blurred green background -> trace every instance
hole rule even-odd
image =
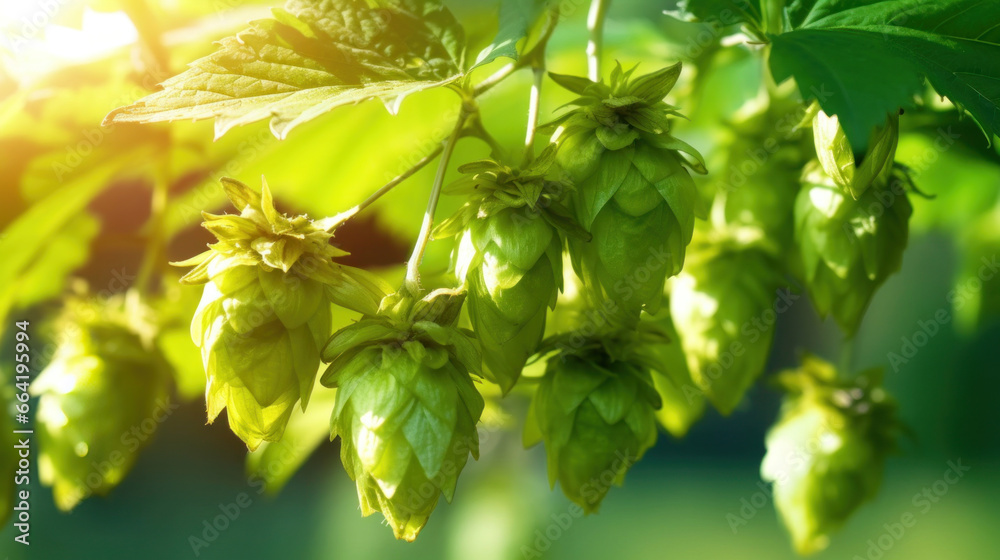
[[[483,429],[483,456],[463,472],[454,504],[441,504],[415,544],[398,543],[377,516],[361,519],[354,485],[340,467],[338,442],[322,444],[279,494],[260,493],[259,481],[248,477],[244,464],[246,449],[221,421],[206,427],[202,400],[186,400],[163,425],[126,480],[106,498],[89,498],[68,515],[55,510],[50,491],[33,480],[31,548],[13,544],[13,527],[0,531],[0,553],[8,558],[232,559],[427,558],[469,559],[568,558],[779,559],[795,557],[759,477],[764,435],[776,417],[781,396],[761,382],[729,419],[710,410],[682,442],[667,435],[629,473],[624,487],[612,490],[598,515],[576,519],[562,493],[548,489],[542,449],[522,450],[518,419],[504,429]],[[885,366],[887,386],[914,435],[889,462],[881,494],[856,514],[817,559],[991,559],[1000,555],[1000,423],[999,322],[978,304],[956,310],[948,294],[968,280],[969,263],[1000,252],[1000,243],[985,244],[961,229],[978,220],[996,225],[1000,180],[1000,157],[970,123],[957,124],[960,145],[929,162],[920,161],[936,133],[936,121],[916,118],[902,136],[897,160],[922,167],[916,183],[937,200],[918,199],[903,269],[880,289],[856,340],[854,367]],[[377,102],[338,110],[296,130],[284,144],[272,139],[264,123],[245,127],[212,145],[210,123],[148,128],[179,135],[168,162],[177,168],[167,223],[175,238],[166,252],[170,260],[190,256],[209,239],[196,226],[198,211],[222,209],[222,192],[212,187],[220,174],[252,182],[264,172],[284,209],[329,215],[345,209],[429,151],[454,119],[455,99],[446,92],[429,92],[407,101],[398,117],[390,117]],[[4,116],[0,152],[4,228],[52,189],[37,178],[80,134],[106,112],[141,95],[129,87],[104,84],[108,75],[131,63],[126,55],[112,54],[97,67],[62,60],[41,77],[23,78],[30,59],[5,56]],[[101,225],[91,244],[60,251],[77,255],[76,272],[97,288],[111,285],[117,273],[134,274],[144,249],[127,240],[137,236],[148,214],[150,188],[142,173],[131,173],[147,156],[107,143],[102,148],[126,153],[124,165],[109,172],[114,185],[95,196],[86,209]],[[615,0],[608,24],[607,58],[650,68],[680,59],[705,65],[713,50],[691,49],[703,28],[683,26],[661,15],[672,3]],[[429,167],[401,186],[371,219],[360,219],[337,237],[360,266],[399,266],[417,229],[432,171]],[[737,64],[700,90],[686,137],[707,154],[714,144],[711,130],[757,91],[760,74],[752,55],[740,54]],[[796,365],[803,349],[836,360],[842,335],[833,323],[820,321],[804,298],[780,317],[767,373]],[[251,3],[163,3],[167,25],[181,28],[197,22],[211,29],[170,51],[172,69],[211,50],[204,37],[221,38],[261,11]],[[528,75],[517,75],[481,101],[486,125],[504,144],[518,145],[524,124],[509,116],[525,114]],[[562,72],[583,72],[584,6],[572,11],[551,42],[550,68]],[[941,309],[952,319],[895,372],[888,357]],[[50,314],[61,284],[13,306],[11,320],[29,318],[37,325]],[[450,2],[465,21],[483,21],[482,40],[490,36],[492,2]],[[18,94],[64,88],[68,105],[33,105]],[[488,148],[470,139],[459,145],[455,162],[484,157]],[[1000,275],[973,292],[976,302],[998,301]],[[46,122],[72,131],[45,144],[34,127]],[[960,463],[970,469],[954,486],[940,483],[949,464]],[[542,107],[545,115],[568,98],[548,83]],[[428,262],[444,271],[448,246],[432,243]],[[522,418],[527,401],[517,394],[506,402],[513,418]],[[917,523],[900,534],[891,527],[911,512]],[[917,497],[927,488],[946,491],[931,504]],[[205,529],[228,510],[225,530]],[[20,29],[17,12],[10,13],[5,29]],[[439,215],[447,215],[457,202],[444,200]],[[90,111],[74,115],[74,101]],[[1,356],[9,363],[9,339]],[[72,188],[75,175],[59,187]]]

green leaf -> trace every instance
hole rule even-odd
[[[745,21],[749,23],[759,22],[761,13],[760,0],[681,0],[678,5],[676,16],[685,21],[692,21],[715,22],[724,25],[731,25]]]
[[[500,57],[505,57],[518,60],[517,42],[526,38],[530,29],[542,12],[547,0],[499,0],[499,21],[497,33],[491,44],[481,51],[475,63],[470,67],[469,71],[494,61]]]
[[[884,122],[885,115],[913,105],[913,97],[922,92],[925,77],[937,92],[968,112],[990,139],[1000,132],[1000,50],[1000,3],[975,0],[943,0],[938,2],[858,0],[816,0],[797,3],[788,12],[793,31],[772,37],[770,67],[778,83],[794,76],[803,97],[817,99],[827,115],[836,113],[856,153],[865,150],[871,130]]]
[[[218,51],[193,63],[187,71],[163,83],[164,90],[109,113],[107,122],[145,122],[215,118],[216,138],[234,127],[268,118],[275,137],[284,138],[291,129],[337,107],[380,98],[394,114],[403,98],[412,93],[450,83],[462,76],[464,32],[452,14],[436,0],[401,0],[372,7],[364,0],[289,0],[284,10],[273,9],[273,19],[255,21],[247,31],[222,40]]]

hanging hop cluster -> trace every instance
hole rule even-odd
[[[870,370],[862,373],[853,381],[841,381],[833,365],[811,356],[806,356],[800,368],[780,373],[777,381],[787,392],[779,418],[766,437],[767,453],[761,465],[761,477],[773,483],[775,505],[784,524],[790,532],[796,550],[801,554],[811,554],[826,547],[831,533],[840,527],[858,507],[875,496],[880,485],[886,457],[896,448],[896,437],[900,427],[895,415],[895,405],[880,386],[881,370]]]
[[[136,461],[139,450],[149,443],[160,418],[169,408],[170,369],[164,357],[152,341],[153,333],[136,302],[127,308],[124,296],[117,296],[108,300],[87,299],[83,296],[73,296],[67,302],[63,314],[55,321],[54,330],[61,336],[54,356],[32,385],[31,392],[39,398],[36,428],[40,447],[39,474],[43,483],[53,487],[54,499],[60,509],[68,511],[83,499],[93,494],[104,495],[120,483]]]
[[[516,383],[527,360],[541,341],[544,333],[547,309],[555,307],[557,294],[563,283],[562,261],[563,237],[568,234],[587,240],[590,236],[574,222],[569,212],[559,201],[570,190],[570,185],[554,176],[556,151],[553,144],[528,166],[515,168],[490,160],[469,163],[458,168],[465,176],[449,186],[445,193],[468,197],[468,202],[453,216],[443,221],[434,232],[436,237],[460,236],[454,257],[456,274],[468,289],[467,308],[471,322],[481,346],[487,375],[507,393]]]
[[[451,502],[458,478],[470,455],[478,459],[478,433],[476,427],[484,408],[484,401],[475,387],[471,375],[480,373],[481,357],[471,333],[455,327],[466,295],[452,290],[436,290],[417,302],[408,292],[387,296],[378,314],[334,333],[323,351],[323,358],[331,363],[320,381],[326,386],[338,388],[332,420],[332,435],[341,437],[341,460],[348,474],[356,483],[363,516],[381,511],[399,539],[414,540],[428,520],[441,495]]]
[[[295,404],[300,401],[305,409],[319,368],[320,349],[331,332],[331,303],[364,313],[374,313],[387,290],[383,281],[369,272],[334,263],[333,259],[347,254],[329,244],[338,222],[336,218],[314,221],[305,216],[288,217],[276,211],[266,182],[259,192],[233,179],[222,179],[224,190],[240,215],[212,215],[204,212],[204,226],[219,239],[207,252],[175,265],[196,267],[181,279],[182,284],[205,284],[203,296],[191,325],[192,340],[200,347],[207,376],[206,398],[210,423],[226,408],[231,430],[253,450],[263,441],[279,441]]]
[[[625,72],[619,64],[613,71],[608,84],[579,77],[549,74],[556,83],[581,96],[570,103],[577,107],[550,124],[559,127],[555,135],[560,145],[558,161],[577,187],[571,201],[578,222],[593,235],[591,241],[569,239],[569,247],[574,266],[594,302],[612,301],[620,310],[618,321],[625,325],[634,325],[642,308],[654,314],[661,303],[664,280],[682,270],[686,247],[692,238],[698,195],[689,170],[704,174],[704,163],[698,151],[669,133],[669,116],[680,114],[663,100],[675,84],[681,69],[681,63],[632,79],[633,69]],[[682,152],[695,160],[684,158]]]

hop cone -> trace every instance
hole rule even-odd
[[[854,199],[858,199],[881,176],[889,173],[892,167],[898,142],[899,114],[891,114],[887,116],[886,123],[872,132],[868,150],[861,162],[856,165],[855,155],[836,115],[830,116],[819,110],[813,120],[814,141],[817,156],[824,171],[837,185],[845,189]]]
[[[776,140],[776,131],[788,126],[788,117],[801,105],[798,100],[785,97],[767,98],[766,104],[744,116],[742,111],[722,129],[716,144],[724,148],[710,159],[710,168],[718,170],[700,193],[719,199],[724,211],[723,216],[727,225],[759,229],[771,241],[778,256],[783,256],[793,245],[793,212],[796,195],[799,190],[802,168],[814,154],[812,138],[800,132],[789,132]]]
[[[800,369],[782,373],[778,379],[788,392],[779,418],[766,437],[767,453],[761,465],[762,478],[773,483],[775,505],[783,522],[791,534],[794,546],[800,554],[810,554],[826,548],[831,533],[839,528],[858,507],[875,496],[879,487],[886,457],[895,449],[895,437],[899,427],[895,417],[895,407],[879,384],[881,375],[879,370],[865,372],[854,382],[837,381],[834,366],[813,357],[806,357]]]
[[[569,245],[574,267],[590,291],[593,301],[613,300],[620,308],[625,324],[635,323],[642,308],[654,313],[661,302],[664,279],[680,271],[684,260],[685,248],[691,240],[698,194],[688,169],[704,173],[704,165],[697,151],[669,134],[668,115],[679,114],[662,100],[675,83],[680,72],[680,63],[634,79],[619,66],[612,73],[609,85],[571,76],[551,75],[556,82],[581,96],[572,103],[578,107],[556,121],[564,130],[559,153],[559,162],[575,183],[574,208],[579,223],[592,234],[591,242],[571,239]],[[681,151],[697,159],[694,164],[683,157]]]
[[[651,343],[645,347],[651,368],[654,385],[662,400],[662,406],[656,413],[657,418],[662,426],[672,435],[677,438],[683,438],[690,429],[703,415],[705,408],[705,394],[696,385],[690,373],[686,358],[680,343],[680,339],[670,315],[668,306],[655,316],[648,320],[657,325],[663,332],[667,340]]]
[[[276,211],[266,182],[259,193],[233,179],[222,179],[226,194],[241,214],[216,216],[206,213],[204,226],[219,239],[208,251],[177,265],[196,267],[180,280],[188,284],[205,284],[202,300],[191,324],[191,336],[200,348],[207,378],[206,397],[209,423],[227,408],[230,428],[253,450],[263,441],[279,440],[293,408],[300,398],[305,409],[319,365],[319,350],[331,331],[330,302],[364,313],[374,313],[385,290],[380,280],[366,272],[334,263],[333,258],[347,254],[329,245],[336,220],[311,221],[307,216],[288,217]]]
[[[363,516],[381,511],[399,539],[414,540],[427,521],[442,494],[450,503],[459,476],[470,454],[478,459],[478,435],[476,427],[485,404],[473,383],[470,372],[478,372],[481,360],[474,343],[465,332],[455,327],[465,295],[440,290],[415,303],[406,296],[389,296],[378,317],[367,318],[334,334],[324,350],[324,359],[333,361],[320,381],[326,386],[338,388],[332,422],[333,434],[341,437],[341,461],[350,476],[356,483]]]
[[[143,332],[126,312],[119,300],[98,303],[74,300],[68,302],[66,312],[59,322],[57,331],[62,338],[52,359],[31,386],[31,393],[39,397],[36,427],[40,452],[38,461],[40,478],[44,484],[52,486],[57,507],[67,511],[93,493],[104,495],[120,483],[135,462],[139,450],[147,444],[167,408],[170,371],[164,357],[153,344],[147,332]]]
[[[726,415],[730,414],[765,367],[774,333],[776,290],[781,279],[775,271],[778,267],[769,253],[755,247],[741,247],[725,240],[715,245],[706,245],[692,255],[684,269],[672,282],[670,294],[670,308],[693,381],[719,411]],[[782,310],[794,300],[786,294],[787,301],[778,305]]]
[[[800,274],[808,287],[812,301],[821,315],[832,314],[843,330],[851,336],[855,332],[875,291],[889,276],[900,268],[908,234],[908,222],[912,211],[902,176],[894,176],[888,183],[874,184],[855,201],[819,169],[814,166],[805,176],[805,183],[797,198],[795,211],[796,237],[802,269]]]
[[[596,512],[612,484],[621,485],[627,471],[656,441],[656,412],[661,403],[647,366],[640,361],[632,360],[610,349],[627,346],[618,340],[609,339],[606,346],[595,341],[573,351],[565,347],[547,361],[546,373],[540,382],[532,402],[524,434],[525,445],[531,445],[543,440],[546,449],[549,481],[553,488],[557,480],[568,498],[579,505],[588,513]]]
[[[438,237],[462,235],[456,254],[456,272],[468,289],[468,309],[470,318],[483,352],[484,364],[492,377],[507,393],[517,380],[528,358],[535,350],[544,335],[547,308],[555,306],[558,291],[562,286],[562,230],[588,237],[579,227],[575,227],[566,210],[556,201],[567,189],[567,185],[546,179],[555,158],[555,150],[550,148],[526,169],[515,169],[489,160],[463,165],[458,171],[470,174],[450,186],[450,193],[473,197],[457,214],[440,225],[435,233]]]

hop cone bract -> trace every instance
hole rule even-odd
[[[853,198],[858,199],[878,178],[891,170],[898,142],[899,114],[889,114],[884,125],[873,130],[867,151],[860,163],[856,165],[855,155],[837,116],[830,116],[819,110],[813,120],[814,141],[817,157],[825,173],[832,179],[835,184],[845,189]]]
[[[279,440],[293,408],[300,399],[305,409],[319,365],[319,349],[331,333],[331,302],[364,313],[374,313],[386,290],[381,280],[367,272],[334,263],[332,259],[347,254],[329,245],[336,219],[314,221],[305,216],[288,217],[276,211],[266,182],[260,193],[233,179],[222,179],[226,194],[241,214],[216,216],[206,213],[204,226],[219,239],[208,251],[179,265],[196,267],[180,280],[187,284],[205,284],[202,300],[191,324],[191,336],[200,347],[207,376],[206,398],[210,423],[226,408],[231,430],[253,450],[262,442]]]
[[[767,453],[761,465],[762,478],[774,484],[774,502],[780,516],[790,533],[796,550],[801,554],[810,554],[826,548],[831,533],[840,527],[858,507],[875,496],[880,485],[886,457],[895,449],[895,438],[900,426],[895,417],[895,406],[880,386],[880,370],[864,372],[853,382],[837,381],[834,366],[808,355],[799,369],[782,373],[778,379],[788,392],[779,418],[766,437]]]
[[[442,494],[450,503],[458,478],[470,455],[478,459],[478,435],[476,427],[485,405],[469,373],[479,371],[481,362],[478,350],[467,333],[455,327],[465,294],[439,290],[417,302],[408,301],[409,296],[389,296],[381,313],[335,333],[324,350],[324,359],[333,361],[320,381],[325,385],[338,388],[332,422],[333,434],[341,436],[341,459],[348,474],[356,483],[363,516],[381,511],[399,539],[414,540],[427,521]]]

